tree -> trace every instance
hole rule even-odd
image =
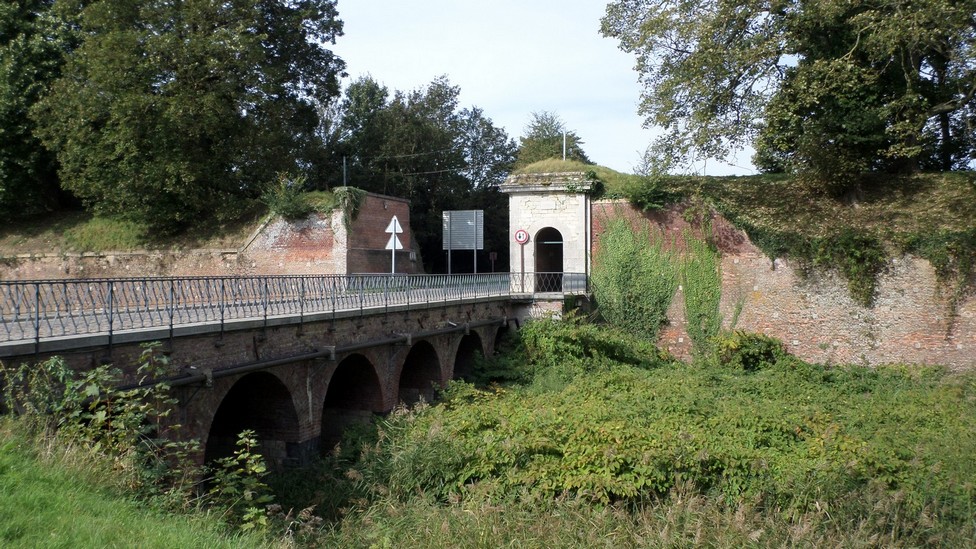
[[[491,234],[484,235],[489,242],[507,241],[496,232],[507,231],[507,202],[496,187],[507,175],[514,161],[515,143],[478,108],[459,109],[459,89],[443,77],[437,78],[426,87],[408,92],[397,91],[392,94],[369,76],[351,83],[346,92],[340,120],[331,131],[340,135],[340,147],[345,157],[350,185],[371,191],[409,199],[411,203],[411,224],[427,268],[446,270],[441,246],[442,240],[441,213],[446,210],[467,209],[486,209],[486,217],[492,217]],[[497,216],[506,216],[501,224]]]
[[[317,135],[317,106],[339,94],[338,77],[345,64],[323,46],[342,34],[334,0],[261,0],[156,2],[149,0],[64,0],[55,4],[64,19],[75,22],[85,41],[70,56],[62,77],[55,82],[49,94],[31,111],[43,142],[58,155],[61,183],[94,210],[146,222],[157,229],[172,231],[207,216],[231,217],[247,199],[255,198],[282,172],[308,172],[322,146]]]
[[[621,48],[636,55],[638,72],[645,87],[640,108],[648,123],[662,126],[666,132],[654,150],[667,158],[722,157],[752,141],[757,147],[757,164],[764,170],[805,170],[827,178],[851,176],[864,169],[912,170],[936,157],[944,170],[961,166],[973,152],[972,122],[976,87],[976,25],[973,20],[976,1],[922,0],[881,0],[877,2],[732,0],[692,0],[684,3],[661,0],[622,0],[610,4],[602,21],[602,34],[620,39]]]
[[[521,136],[516,168],[524,167],[535,162],[551,158],[563,158],[564,135],[565,141],[566,159],[579,161],[588,164],[593,164],[582,149],[583,142],[576,133],[567,129],[564,123],[557,114],[546,111],[532,113],[530,122],[525,129],[525,136]]]
[[[54,155],[44,148],[37,136],[35,124],[28,116],[29,109],[37,103],[49,85],[60,73],[65,53],[75,45],[72,35],[51,13],[53,0],[26,0],[0,4],[0,215],[7,219],[33,214],[56,207],[60,200]]]

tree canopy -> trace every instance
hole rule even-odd
[[[64,59],[64,52],[74,47],[71,32],[53,16],[51,10],[54,0],[25,0],[18,2],[7,2],[0,4],[0,214],[7,218],[32,214],[57,206],[59,195],[56,166],[53,156],[41,143],[36,134],[36,125],[28,115],[30,108],[38,102],[52,81],[59,76]]]
[[[663,127],[666,133],[654,148],[657,154],[668,158],[723,157],[747,144],[756,145],[756,165],[765,171],[804,170],[833,179],[866,170],[912,170],[922,167],[949,169],[968,166],[976,147],[973,139],[976,110],[976,0],[878,0],[874,2],[829,0],[818,2],[751,0],[619,0],[610,4],[602,21],[602,34],[619,39],[621,48],[635,55],[644,91],[640,108],[648,123]]]
[[[346,183],[364,190],[406,198],[411,201],[411,223],[427,267],[437,271],[446,270],[442,249],[441,211],[464,209],[485,209],[486,250],[497,250],[507,246],[507,198],[497,190],[514,164],[516,149],[514,141],[477,107],[461,108],[459,102],[460,89],[443,76],[424,87],[411,91],[390,91],[371,77],[363,77],[350,84],[340,105],[331,111],[333,119],[326,119],[324,131],[327,141],[336,143],[335,155],[343,157],[332,164],[336,170],[345,164]],[[335,173],[328,180],[341,181],[341,175]]]
[[[57,155],[61,185],[79,197],[93,210],[143,221],[160,230],[175,230],[204,214],[234,215],[244,199],[257,197],[279,172],[298,172],[307,168],[319,153],[316,106],[339,94],[338,78],[345,64],[324,46],[341,34],[342,24],[338,19],[334,0],[261,0],[156,2],[141,0],[62,0],[54,4],[60,18],[73,24],[83,41],[68,57],[63,73],[32,111],[42,142]]]
[[[568,130],[565,124],[557,114],[549,111],[532,112],[530,120],[524,131],[525,135],[520,138],[516,168],[522,167],[543,160],[551,158],[562,158],[565,135],[566,160],[574,160],[589,164],[593,164],[582,149],[583,141],[574,131]]]

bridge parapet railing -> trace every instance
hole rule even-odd
[[[165,328],[202,323],[223,323],[234,320],[256,319],[403,306],[409,307],[471,299],[482,299],[540,292],[582,293],[586,291],[586,275],[579,273],[494,273],[490,274],[423,275],[377,274],[297,276],[178,277],[17,281],[0,281],[0,346],[5,342],[35,341],[70,336],[105,334],[152,328]]]

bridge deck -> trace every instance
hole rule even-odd
[[[0,357],[19,356],[132,341],[142,341],[202,333],[316,321],[348,316],[421,309],[434,305],[471,301],[530,298],[538,293],[576,295],[587,292],[587,277],[580,273],[503,273],[451,275],[340,275],[87,279],[0,282]]]

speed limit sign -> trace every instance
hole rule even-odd
[[[515,241],[519,244],[523,244],[523,245],[527,243],[529,239],[529,235],[527,231],[523,229],[520,229],[515,232]]]

